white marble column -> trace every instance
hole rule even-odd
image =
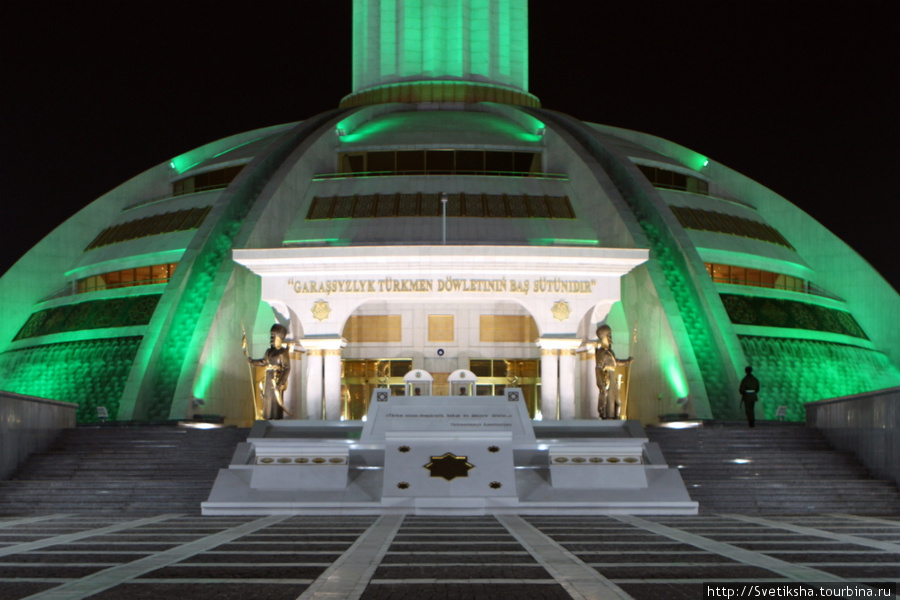
[[[341,401],[341,348],[347,343],[340,335],[322,335],[304,338],[302,342],[304,347],[308,350],[306,397],[307,419],[320,421],[323,417],[327,420],[340,420],[342,410]]]
[[[323,350],[316,348],[308,348],[305,377],[306,383],[306,419],[311,420],[322,420],[323,380]]]
[[[559,418],[562,420],[571,420],[576,418],[576,409],[575,386],[576,363],[575,349],[569,348],[559,349]]]
[[[324,390],[325,420],[340,420],[342,415],[341,374],[341,348],[324,350]]]
[[[302,360],[302,354],[300,348],[297,344],[291,343],[291,350],[290,354],[291,366],[291,374],[288,378],[288,383],[283,395],[283,399],[285,406],[290,414],[283,417],[286,419],[301,419],[303,410],[303,388],[305,363]]]
[[[583,395],[583,399],[584,409],[583,414],[585,419],[599,419],[598,409],[597,411],[598,394],[596,374],[596,342],[590,342],[585,345],[584,359],[582,363],[585,370],[585,385]]]
[[[541,413],[543,421],[552,420],[557,420],[558,400],[558,350],[554,348],[541,348]]]

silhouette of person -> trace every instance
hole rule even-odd
[[[595,354],[596,362],[596,381],[598,388],[598,413],[601,419],[618,419],[620,415],[621,403],[620,403],[618,383],[615,376],[616,366],[630,364],[633,360],[632,356],[625,360],[617,359],[612,349],[612,331],[608,325],[602,325],[597,328],[598,344]]]
[[[754,414],[755,404],[758,399],[758,394],[760,387],[760,383],[758,379],[752,375],[753,368],[748,365],[745,369],[746,376],[741,380],[739,391],[741,395],[741,402],[744,406],[745,412],[749,427],[755,427],[755,412]]]
[[[266,367],[266,376],[262,386],[263,409],[263,417],[268,420],[275,420],[282,419],[284,413],[290,414],[285,408],[283,401],[283,393],[287,386],[288,377],[290,373],[290,360],[288,347],[284,345],[284,339],[287,334],[287,330],[283,325],[276,323],[270,330],[270,336],[271,344],[263,358],[255,359],[247,356],[248,363],[255,366]],[[246,354],[246,340],[243,341],[245,356]]]

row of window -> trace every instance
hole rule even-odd
[[[183,231],[198,228],[210,211],[211,207],[202,207],[182,210],[146,217],[109,227],[103,230],[84,250],[87,251],[104,246],[129,240],[179,231]]]
[[[708,182],[692,176],[656,167],[644,165],[637,165],[643,174],[655,187],[685,191],[697,194],[709,195]]]
[[[315,197],[307,214],[307,220],[396,217],[440,217],[443,209],[440,194],[420,193],[395,193],[344,196]],[[447,194],[446,215],[450,217],[517,218],[574,219],[575,215],[567,196],[487,194],[460,194]]]
[[[713,263],[705,263],[707,270],[715,283],[721,283],[743,285],[793,291],[805,293],[809,291],[808,283],[803,279],[763,270]]]
[[[173,182],[173,196],[177,196],[199,192],[225,188],[233,181],[243,168],[244,165],[238,165],[224,168],[195,175]]]
[[[671,206],[671,210],[676,216],[683,227],[690,229],[722,233],[750,238],[777,244],[794,250],[793,246],[776,230],[769,225],[741,217],[705,210],[685,207]]]
[[[491,150],[459,150],[449,149],[429,150],[413,149],[346,153],[339,154],[339,174],[345,176],[414,175],[470,175],[521,176],[541,173],[541,153]]]
[[[168,283],[177,267],[177,263],[166,263],[157,265],[138,267],[100,274],[78,280],[76,287],[76,293],[86,293],[101,290],[135,286]]]

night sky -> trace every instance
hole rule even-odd
[[[685,145],[762,183],[805,210],[857,250],[900,290],[898,255],[900,135],[897,68],[900,51],[890,2],[856,2],[735,0],[697,1],[534,1],[530,3],[530,90],[547,107],[590,121],[650,133]],[[300,120],[336,106],[351,89],[351,0],[270,0],[251,2],[191,0],[118,1],[4,0],[0,5],[0,200],[2,204],[0,274],[60,223],[96,198],[144,170],[207,142],[259,127]]]

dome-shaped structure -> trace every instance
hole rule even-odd
[[[784,198],[705,156],[655,136],[589,123],[541,107],[528,92],[521,56],[525,1],[486,0],[455,19],[426,16],[430,2],[402,18],[377,18],[387,3],[359,2],[354,43],[354,90],[338,109],[294,123],[234,135],[165,161],[95,200],[23,257],[0,281],[4,318],[0,324],[0,387],[9,391],[79,403],[81,421],[93,420],[100,405],[118,420],[183,418],[201,412],[224,416],[227,422],[244,423],[254,418],[251,378],[239,341],[246,332],[251,356],[263,355],[273,321],[288,327],[294,365],[284,399],[295,418],[360,419],[375,386],[401,386],[411,368],[432,373],[434,395],[446,395],[449,373],[464,368],[478,376],[478,394],[500,394],[505,387],[521,387],[531,411],[545,418],[596,418],[595,329],[602,322],[612,327],[617,355],[635,357],[631,372],[619,372],[628,417],[652,423],[663,413],[686,410],[700,419],[737,417],[739,375],[749,363],[763,382],[762,409],[770,419],[783,404],[790,419],[803,420],[802,403],[900,384],[897,330],[889,325],[900,311],[899,295],[853,250]],[[459,46],[460,57],[479,51],[482,63],[439,61],[418,30],[430,23],[453,29],[439,36],[444,52],[473,31],[514,32],[508,41]],[[387,21],[410,30],[388,36],[420,48],[421,58],[375,61],[373,37]]]

